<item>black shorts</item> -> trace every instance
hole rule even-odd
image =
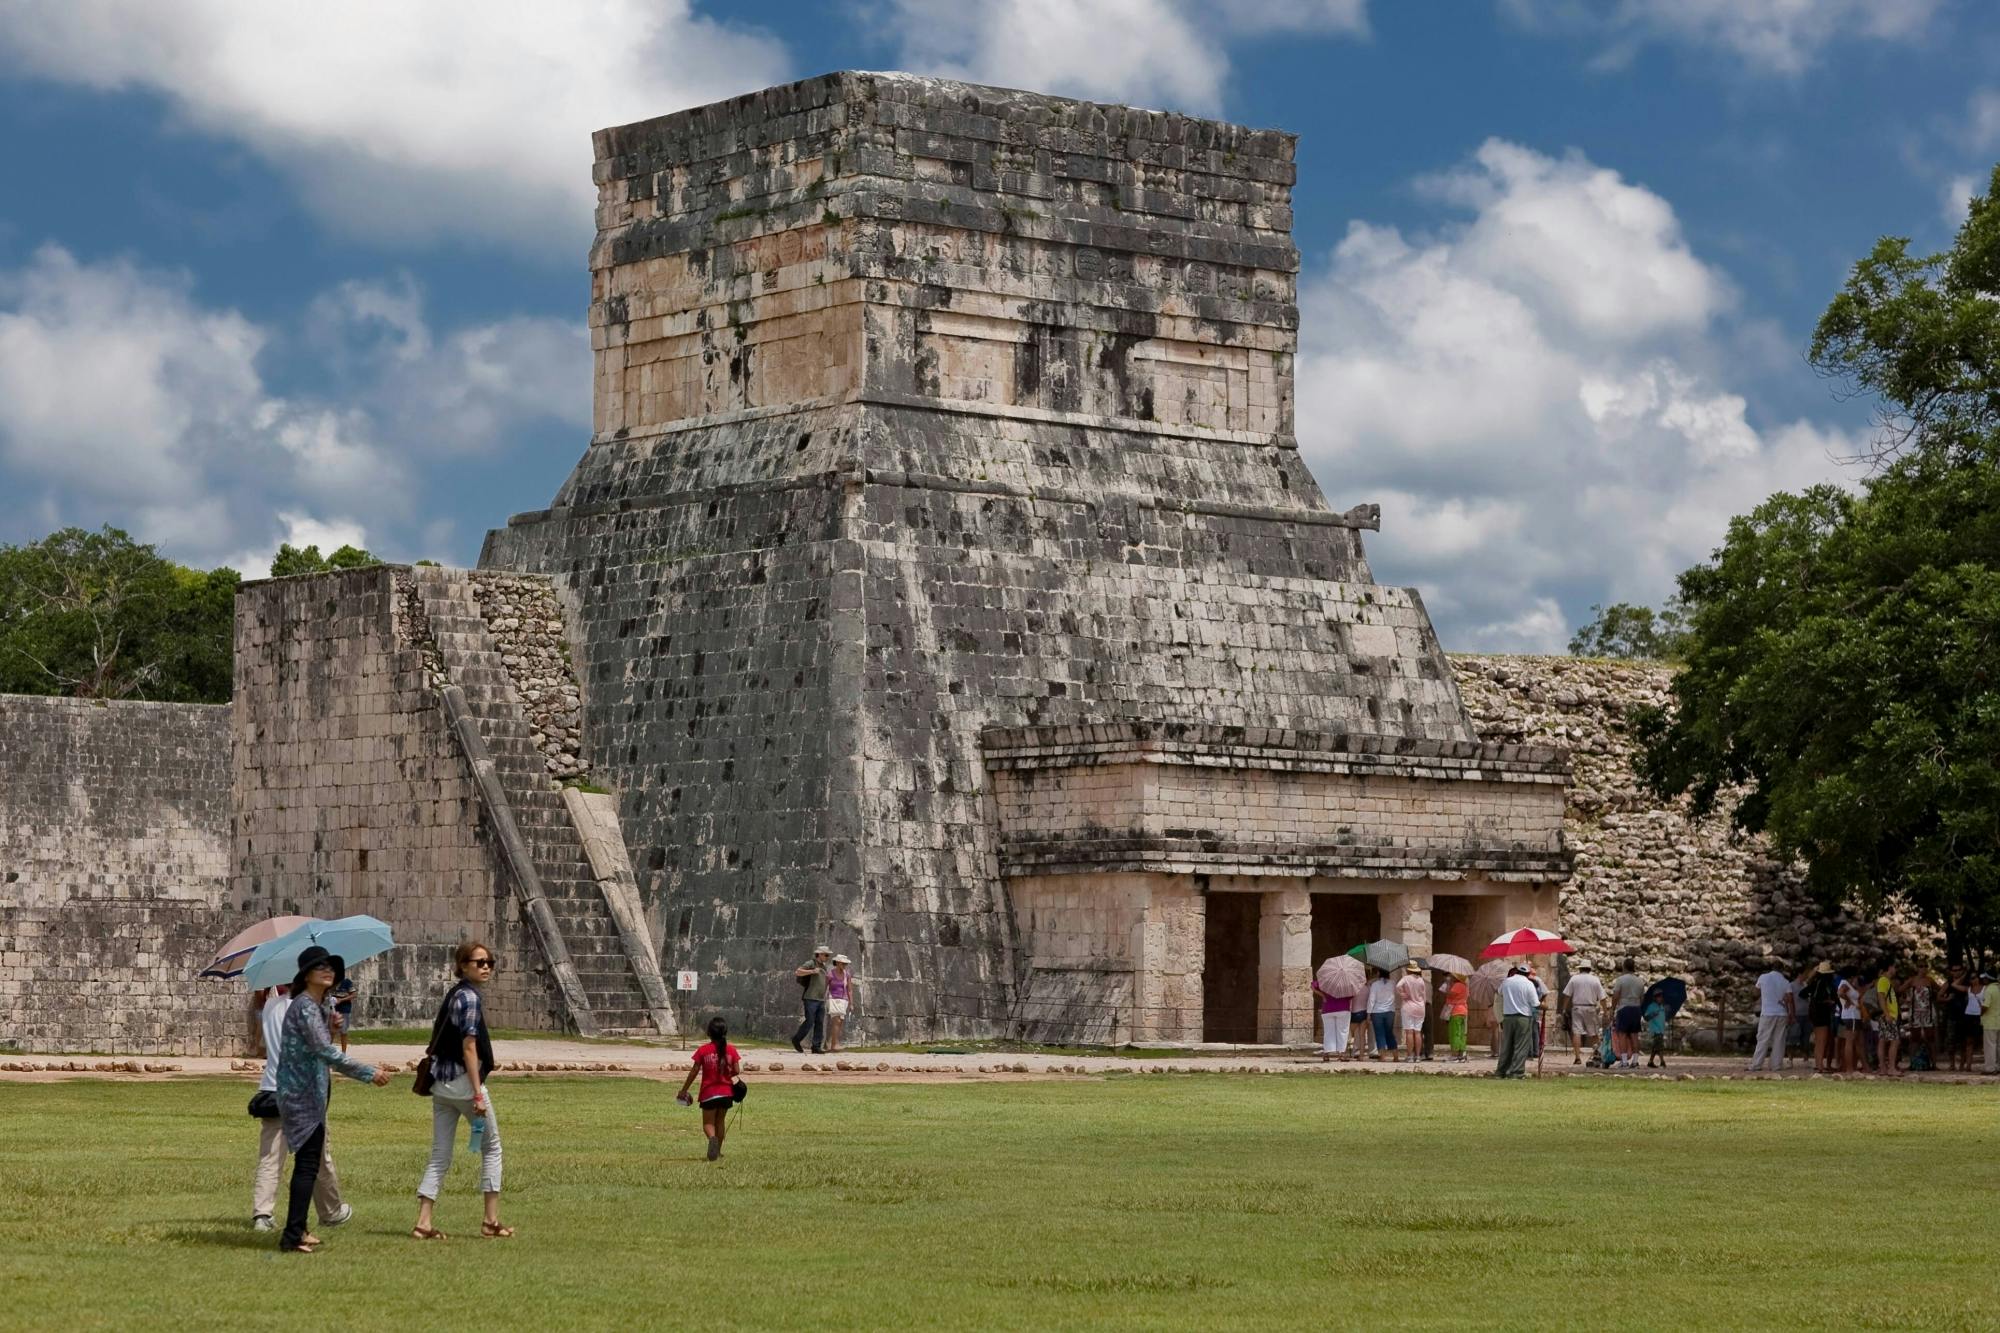
[[[700,1108],[721,1110],[731,1108],[734,1104],[734,1099],[729,1093],[703,1099],[699,1102]]]
[[[1637,1006],[1626,1006],[1617,1010],[1614,1019],[1614,1028],[1618,1033],[1628,1035],[1638,1035],[1642,1028],[1642,1009]]]

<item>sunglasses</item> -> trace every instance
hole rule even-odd
[[[468,966],[493,968],[497,967],[497,960],[490,957],[481,957],[468,960]]]

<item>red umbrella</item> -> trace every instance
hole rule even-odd
[[[260,945],[288,934],[301,926],[315,922],[317,918],[293,915],[284,915],[268,919],[247,928],[221,947],[215,956],[197,975],[204,977],[230,979],[241,975],[252,952]]]
[[[1480,957],[1484,959],[1573,952],[1573,947],[1558,934],[1533,928],[1521,928],[1502,935],[1481,951]]]

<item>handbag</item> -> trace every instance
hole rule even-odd
[[[248,1113],[252,1118],[261,1119],[279,1118],[282,1114],[275,1092],[259,1089],[248,1102]]]
[[[421,1097],[431,1097],[435,1083],[433,1068],[433,1053],[441,1033],[450,1001],[449,991],[434,1021],[432,1033],[424,1054],[415,1065],[412,1092]]]
[[[739,1105],[745,1101],[748,1091],[746,1083],[740,1077],[733,1082],[731,1094],[732,1102]]]

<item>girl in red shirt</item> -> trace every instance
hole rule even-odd
[[[699,1074],[701,1080],[699,1098],[703,1119],[703,1132],[708,1141],[707,1158],[711,1161],[719,1159],[726,1132],[725,1119],[727,1112],[735,1103],[735,1086],[740,1069],[740,1057],[736,1047],[727,1043],[727,1025],[719,1015],[706,1026],[710,1043],[694,1052],[691,1068],[676,1099],[685,1104],[689,1101],[688,1089]]]

